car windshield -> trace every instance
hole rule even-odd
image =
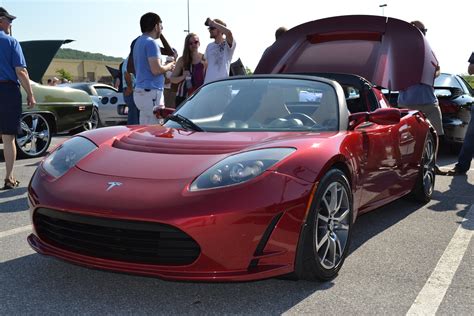
[[[327,83],[311,80],[288,78],[252,78],[248,77],[211,83],[203,87],[182,105],[176,113],[189,119],[205,131],[275,131],[279,130],[288,131],[334,131],[338,129],[338,105],[336,93],[333,87]],[[177,122],[169,120],[165,125],[169,127],[181,127]]]
[[[459,83],[456,79],[455,76],[447,74],[439,74],[441,75],[436,78],[435,79],[434,86],[437,87],[450,87],[462,89],[461,85]]]

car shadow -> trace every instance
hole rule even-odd
[[[112,314],[164,314],[169,315],[196,314],[281,314],[316,292],[326,290],[334,285],[330,282],[322,283],[273,279],[256,282],[232,283],[194,283],[165,281],[156,278],[144,277],[93,270],[69,264],[37,254],[33,254],[2,263],[0,270],[0,284],[2,308],[4,314],[25,314],[29,313],[42,314],[50,313],[59,314],[97,314],[101,313]]]
[[[407,197],[397,200],[367,213],[359,216],[356,220],[353,228],[349,253],[350,254],[356,250],[366,242],[402,220],[419,209],[424,205],[412,201]]]

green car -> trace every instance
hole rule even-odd
[[[29,41],[20,43],[26,59],[30,76],[33,91],[37,104],[33,109],[28,109],[26,105],[26,95],[22,87],[23,107],[23,111],[21,121],[21,131],[16,140],[18,152],[18,156],[24,158],[31,158],[40,156],[46,153],[51,142],[51,138],[54,134],[66,132],[83,127],[85,123],[89,121],[93,110],[93,104],[91,98],[87,93],[75,89],[42,85],[34,81],[40,81],[55,54],[62,44],[70,42],[70,40],[63,41],[53,40],[47,40],[43,41]]]
[[[85,92],[70,88],[64,88],[41,85],[35,82],[31,82],[33,91],[37,104],[33,109],[28,109],[26,105],[26,94],[22,88],[23,107],[23,111],[21,119],[21,133],[16,137],[16,141],[18,152],[18,156],[24,158],[31,158],[43,155],[47,150],[51,142],[51,138],[54,134],[66,132],[82,127],[84,123],[88,121],[92,114],[93,106],[91,99]]]

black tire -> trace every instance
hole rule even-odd
[[[428,132],[425,142],[420,164],[420,169],[417,177],[416,182],[412,190],[411,195],[413,199],[419,202],[426,203],[430,201],[433,193],[435,182],[435,167],[436,161],[435,157],[436,149],[434,139],[431,133]]]
[[[36,113],[28,113],[21,116],[21,133],[16,136],[16,144],[18,156],[20,158],[35,158],[44,155],[48,150],[51,140],[51,128],[46,118],[42,114]]]
[[[92,112],[91,116],[88,121],[83,124],[83,129],[84,131],[91,130],[95,129],[101,126],[100,118],[98,109],[94,107]]]
[[[347,255],[350,243],[352,229],[353,209],[352,195],[346,175],[340,169],[331,169],[321,180],[312,204],[299,242],[295,267],[295,274],[297,278],[312,281],[327,281],[336,277]]]

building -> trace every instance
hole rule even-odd
[[[71,74],[74,82],[79,82],[88,81],[95,82],[93,81],[103,82],[109,84],[113,84],[113,79],[106,67],[107,66],[118,69],[121,62],[109,61],[83,60],[71,59],[65,59],[53,58],[42,79],[43,84],[48,81],[47,80],[58,76],[57,69],[63,69]]]

